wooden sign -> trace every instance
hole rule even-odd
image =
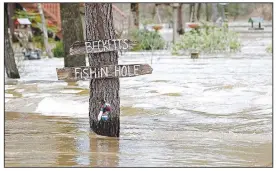
[[[131,48],[132,46],[136,44],[136,42],[128,40],[129,39],[111,39],[107,40],[102,40],[92,41],[88,41],[82,42],[84,41],[78,41],[71,45],[70,50],[70,55],[76,55],[83,54],[96,53],[107,52],[119,50],[126,50]]]
[[[100,79],[104,78],[125,77],[132,77],[140,75],[151,74],[153,70],[150,65],[146,64],[132,64],[130,65],[108,65],[97,67],[72,67],[58,68],[56,69],[58,78],[58,80],[76,81],[79,80]]]

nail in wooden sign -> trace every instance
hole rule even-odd
[[[104,78],[125,77],[132,77],[140,75],[151,74],[153,70],[150,65],[146,64],[132,64],[130,65],[107,65],[99,67],[72,67],[58,68],[56,69],[58,78],[58,80],[76,81],[79,80],[100,79]]]

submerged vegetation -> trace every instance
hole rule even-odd
[[[134,46],[132,50],[134,51],[145,50],[158,50],[163,49],[165,45],[165,41],[160,34],[156,31],[149,31],[145,29],[141,30],[136,30],[132,31],[131,35],[132,39],[138,42],[138,44]]]
[[[65,55],[64,49],[63,46],[63,42],[61,41],[56,43],[56,47],[53,49],[52,50],[54,57],[64,57]]]
[[[183,51],[194,52],[192,51],[209,53],[222,52],[235,52],[241,49],[241,45],[238,34],[235,32],[228,30],[227,25],[225,25],[222,27],[218,27],[211,25],[205,24],[198,29],[194,29],[188,32],[181,36],[179,41],[172,47],[172,53],[175,55],[179,55]]]
[[[271,53],[272,53],[272,44],[269,44],[267,48],[266,47],[266,52]]]

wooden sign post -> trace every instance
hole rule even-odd
[[[120,102],[119,91],[120,87],[119,82],[119,77],[131,77],[148,74],[152,74],[152,68],[147,64],[118,65],[118,50],[123,50],[128,49],[136,42],[132,42],[126,39],[115,39],[115,33],[113,24],[112,9],[112,5],[109,3],[85,3],[85,9],[86,37],[89,41],[83,42],[75,42],[70,49],[70,55],[75,55],[88,54],[90,66],[57,68],[57,75],[59,80],[73,81],[82,80],[90,80],[89,118],[90,126],[95,133],[104,136],[119,137],[120,129]],[[98,121],[98,115],[100,111],[100,101],[103,99],[111,105],[110,119],[106,121]]]

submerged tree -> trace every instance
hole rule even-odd
[[[104,79],[92,79],[90,82],[90,89],[89,110],[89,114],[90,126],[95,133],[106,136],[118,137],[120,130],[120,104],[119,89],[120,87],[119,82],[119,78],[108,78]],[[85,3],[85,14],[86,34],[86,38],[90,40],[98,40],[115,39],[115,31],[113,22],[112,7],[112,3]],[[118,64],[118,51],[112,51],[110,52],[106,52],[94,54],[88,54],[90,66],[114,65]],[[111,105],[111,119],[107,121],[99,121],[98,123],[97,117],[99,113],[100,108],[100,104],[99,102],[103,99]]]
[[[4,45],[5,46],[4,51],[4,63],[7,75],[10,78],[20,78],[20,77],[15,60],[14,54],[11,42],[9,37],[8,28],[8,14],[7,3],[5,3],[4,10]]]
[[[62,25],[63,43],[65,55],[64,58],[64,63],[65,67],[83,66],[87,66],[86,65],[85,55],[81,55],[69,56],[69,53],[70,47],[74,42],[79,41],[83,41],[84,39],[83,34],[83,30],[80,13],[79,8],[79,3],[61,3],[60,6]]]

